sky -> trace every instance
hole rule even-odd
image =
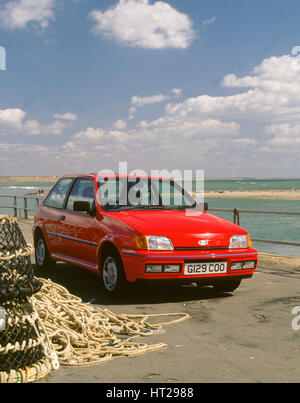
[[[205,177],[300,177],[300,3],[296,0],[85,0],[1,0],[0,5],[0,176],[60,175],[72,173],[95,172],[105,169],[117,170],[120,161],[127,161],[129,170],[142,169],[148,172],[159,169],[204,170]]]

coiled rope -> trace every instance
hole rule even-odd
[[[188,319],[190,315],[183,313],[175,313],[152,315],[138,315],[116,314],[108,310],[83,303],[81,299],[69,293],[67,289],[49,280],[40,279],[44,283],[41,291],[30,298],[30,302],[38,314],[43,324],[48,338],[58,357],[59,363],[64,366],[90,366],[104,363],[118,357],[134,357],[148,352],[165,349],[167,345],[162,343],[150,345],[134,340],[139,337],[143,337],[165,333],[163,326],[171,325]],[[149,323],[149,319],[157,317],[178,317],[170,321],[156,324]]]

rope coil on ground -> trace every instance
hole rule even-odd
[[[139,337],[144,337],[165,332],[162,326],[178,323],[189,318],[188,314],[182,313],[151,315],[138,315],[116,314],[108,310],[82,303],[81,299],[69,293],[67,289],[49,280],[43,280],[43,286],[40,292],[30,298],[31,304],[38,313],[44,326],[49,339],[58,356],[60,364],[64,366],[90,366],[100,364],[122,356],[131,357],[166,348],[166,344],[161,343],[151,345],[133,340]],[[168,322],[154,324],[149,322],[149,319],[159,317],[179,317]]]

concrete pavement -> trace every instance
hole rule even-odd
[[[182,287],[178,288],[161,286],[137,288],[133,288],[132,293],[121,300],[111,300],[101,294],[97,277],[83,269],[64,264],[57,264],[54,270],[43,275],[62,285],[85,302],[93,301],[93,303],[117,313],[139,313],[148,314],[178,312],[188,313],[191,318],[179,324],[168,327],[166,333],[143,339],[147,343],[168,343],[168,349],[147,354],[133,358],[120,358],[99,366],[84,368],[61,367],[58,371],[53,372],[42,382],[67,382],[128,383],[223,382],[300,382],[300,331],[292,330],[292,320],[296,317],[291,313],[294,306],[300,306],[300,272],[298,266],[285,265],[283,260],[280,265],[272,265],[271,260],[261,265],[252,279],[244,280],[240,288],[233,293],[217,294],[212,288]],[[31,232],[31,222],[19,222],[27,242],[32,243]]]

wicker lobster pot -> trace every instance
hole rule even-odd
[[[51,352],[44,329],[37,314],[29,302],[28,298],[39,291],[42,286],[42,282],[34,278],[30,257],[33,248],[27,245],[22,233],[16,221],[9,217],[3,215],[0,219],[0,383],[25,383],[35,381],[47,375],[51,370]]]

